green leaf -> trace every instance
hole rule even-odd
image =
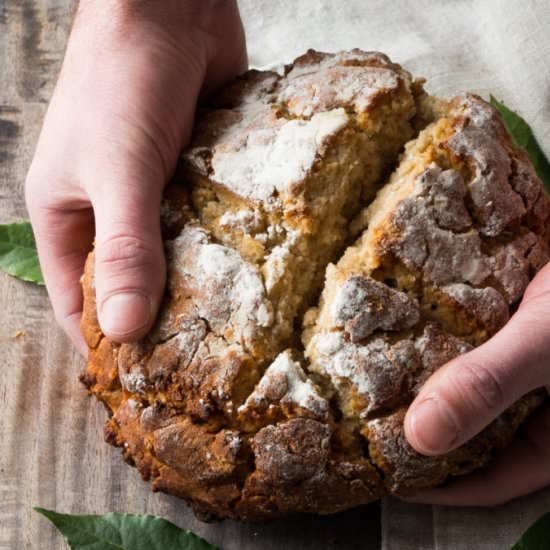
[[[547,513],[536,521],[532,526],[528,528],[519,540],[513,547],[512,550],[546,550],[550,549],[550,513]]]
[[[181,529],[164,519],[149,515],[139,515],[112,513],[104,515],[72,515],[62,514],[35,506],[34,510],[43,515],[51,521],[63,535],[72,550],[203,550],[216,550],[216,548],[190,531]]]
[[[39,262],[34,237],[30,223],[26,222],[4,225],[0,225],[0,269],[11,275],[26,281],[32,282],[43,285],[44,281]]]
[[[531,129],[525,120],[516,113],[508,108],[491,95],[490,102],[501,114],[508,130],[516,144],[526,150],[533,165],[538,175],[542,181],[547,192],[550,194],[550,164],[544,153],[537,142]]]

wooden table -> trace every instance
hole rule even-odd
[[[134,469],[123,463],[119,451],[103,442],[103,429],[106,413],[100,405],[88,397],[77,377],[85,365],[55,322],[44,288],[20,282],[0,272],[0,346],[2,361],[0,370],[0,550],[36,549],[45,550],[64,548],[62,539],[48,522],[31,509],[36,505],[68,513],[101,513],[112,511],[156,514],[191,529],[225,550],[270,549],[292,550],[353,549],[374,549],[380,547],[380,506],[375,504],[331,517],[300,516],[266,525],[245,525],[230,521],[210,525],[198,521],[183,501],[160,494],[153,494]],[[0,224],[27,218],[23,197],[23,184],[47,105],[62,58],[74,6],[70,0],[0,0]]]

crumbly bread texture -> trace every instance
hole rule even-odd
[[[310,51],[285,68],[284,74],[249,71],[224,90],[199,115],[191,145],[184,153],[176,182],[167,188],[161,210],[168,266],[168,285],[156,324],[146,337],[135,344],[115,344],[102,335],[96,316],[93,253],[89,256],[83,278],[84,306],[82,330],[91,352],[83,381],[111,413],[105,432],[107,441],[122,448],[124,456],[154,488],[185,498],[200,517],[262,520],[297,512],[332,513],[382,497],[438,484],[486,464],[495,450],[508,444],[520,424],[543,399],[541,392],[528,394],[467,444],[441,457],[422,457],[409,446],[402,431],[405,411],[429,375],[446,362],[488,339],[506,323],[532,277],[548,260],[550,202],[525,153],[514,146],[497,112],[477,96],[464,95],[448,100],[431,99],[413,77],[382,54],[355,50],[332,55]]]

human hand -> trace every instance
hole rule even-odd
[[[99,321],[104,334],[116,341],[132,341],[144,335],[152,324],[162,296],[165,280],[165,264],[160,229],[160,202],[163,187],[174,171],[180,151],[189,141],[198,94],[207,94],[246,69],[247,63],[244,34],[235,0],[204,0],[200,2],[180,0],[82,0],[79,6],[59,79],[49,107],[26,183],[26,200],[36,238],[43,273],[57,320],[83,355],[87,349],[79,330],[82,302],[79,280],[95,234],[96,266],[95,282]]]
[[[468,353],[458,357],[434,373],[424,386],[409,409],[405,421],[405,430],[408,441],[419,452],[426,455],[438,455],[458,447],[479,432],[514,402],[532,389],[544,387],[550,392],[550,263],[538,273],[529,286],[519,308],[506,325],[486,343]],[[511,445],[497,456],[487,469],[453,481],[440,488],[422,490],[406,500],[445,505],[465,505],[490,506],[500,504],[550,484],[550,405],[547,401],[520,429]]]

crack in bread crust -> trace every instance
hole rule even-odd
[[[333,55],[310,51],[285,68],[284,74],[249,71],[217,96],[199,115],[191,146],[184,152],[175,183],[167,187],[160,211],[168,262],[168,285],[155,327],[141,342],[117,345],[102,335],[96,315],[93,252],[88,258],[83,279],[84,307],[82,330],[90,350],[88,367],[81,380],[111,412],[104,434],[154,487],[186,499],[200,517],[262,520],[297,512],[333,513],[392,493],[433,485],[486,464],[494,450],[507,444],[522,421],[543,399],[537,391],[523,398],[469,443],[442,457],[420,457],[407,443],[402,429],[405,410],[430,374],[450,359],[485,341],[507,321],[529,281],[548,259],[549,201],[525,154],[514,146],[497,113],[477,96],[465,95],[446,101],[427,97],[418,81],[383,54],[354,50]],[[405,146],[397,166],[386,185],[384,181]]]

